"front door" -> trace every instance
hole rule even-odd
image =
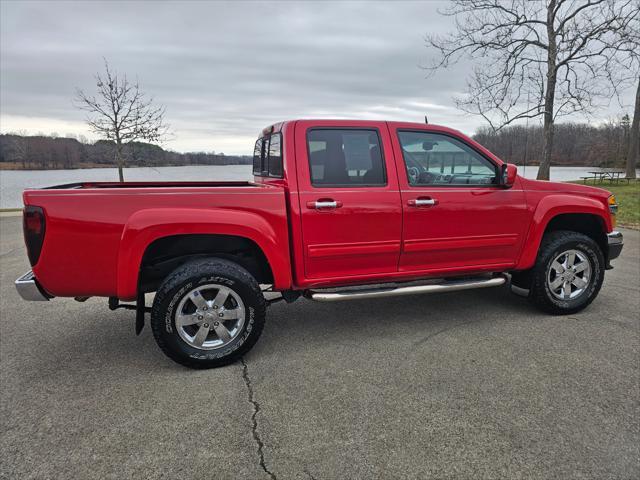
[[[389,134],[385,122],[359,122],[357,128],[347,121],[301,122],[296,123],[296,153],[302,230],[305,277],[309,279],[333,279],[396,272],[400,253],[402,210]]]
[[[515,265],[527,229],[528,219],[524,194],[519,183],[508,189],[497,184],[499,164],[470,144],[462,137],[450,132],[431,130],[425,126],[425,130],[404,130],[400,127],[391,127],[399,175],[404,216],[402,255],[399,264],[399,271],[436,271],[451,273],[479,270],[501,271]]]

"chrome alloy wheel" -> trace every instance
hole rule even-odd
[[[181,338],[188,344],[196,349],[210,350],[220,348],[230,343],[240,332],[245,322],[245,308],[241,298],[235,291],[223,285],[215,284],[206,284],[193,289],[185,295],[176,309],[175,320],[176,328]]]
[[[592,269],[590,261],[584,253],[578,250],[572,249],[561,253],[553,260],[547,274],[547,284],[554,297],[561,300],[571,300],[576,298],[584,293],[589,285],[591,278]]]

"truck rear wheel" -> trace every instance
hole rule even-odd
[[[189,368],[215,368],[234,362],[251,349],[261,334],[265,322],[266,302],[257,282],[245,269],[228,260],[212,258],[187,263],[174,270],[159,287],[154,300],[151,316],[151,325],[155,339],[162,351],[171,359]]]
[[[576,313],[590,304],[596,297],[602,285],[604,278],[605,263],[603,254],[598,245],[593,239],[581,233],[569,231],[555,231],[546,235],[543,239],[535,266],[532,271],[532,280],[529,298],[537,307],[546,312],[559,315]]]

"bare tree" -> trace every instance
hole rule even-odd
[[[636,178],[636,167],[640,158],[640,16],[637,16],[632,24],[632,28],[628,32],[624,32],[622,36],[622,44],[618,54],[612,61],[614,65],[611,70],[617,71],[622,79],[622,85],[626,84],[631,88],[636,87],[635,104],[632,124],[629,133],[629,139],[628,148],[626,154],[626,178]],[[640,0],[638,0],[638,10],[640,10]]]
[[[21,162],[23,168],[26,168],[27,164],[29,160],[29,145],[26,139],[27,133],[25,130],[19,130],[11,134],[11,140],[10,145],[12,148],[13,152],[12,152],[16,162]]]
[[[466,94],[455,99],[457,106],[467,112],[480,115],[487,120],[494,131],[521,119],[543,117],[544,146],[537,179],[549,179],[554,132],[554,122],[558,117],[579,112],[589,113],[602,103],[610,101],[620,79],[611,69],[613,65],[610,60],[617,52],[633,22],[639,15],[638,0],[509,0],[454,0],[452,6],[442,13],[456,18],[456,32],[444,36],[432,35],[426,37],[427,45],[436,49],[439,55],[438,60],[426,69],[433,73],[466,58],[482,61],[474,69],[468,82]]]
[[[124,163],[123,152],[123,145],[136,140],[143,140],[154,143],[162,140],[168,132],[168,127],[164,121],[165,107],[154,105],[153,98],[147,98],[140,88],[138,81],[130,82],[126,75],[120,75],[111,69],[105,59],[105,70],[103,74],[97,73],[95,77],[97,88],[97,95],[90,95],[77,88],[75,100],[77,107],[88,112],[87,122],[92,131],[105,139],[115,142],[115,159],[118,169],[120,182],[124,181],[123,170]]]
[[[636,179],[636,169],[640,159],[640,78],[638,78],[637,90],[636,92],[634,114],[629,136],[629,144],[626,162],[626,178]]]

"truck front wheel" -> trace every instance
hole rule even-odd
[[[535,266],[532,271],[532,280],[529,298],[541,310],[554,314],[570,314],[578,312],[590,304],[596,297],[602,285],[604,278],[605,263],[603,254],[598,245],[593,239],[581,233],[569,231],[554,231],[544,236]]]
[[[187,263],[174,270],[163,282],[156,293],[151,314],[151,325],[157,344],[167,356],[178,363],[191,368],[214,368],[234,362],[251,349],[258,339],[263,329],[266,310],[266,302],[257,282],[245,269],[234,263],[223,259],[212,258]]]

